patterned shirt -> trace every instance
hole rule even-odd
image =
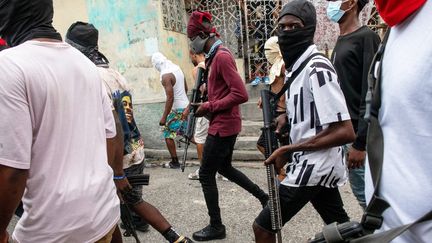
[[[290,137],[291,143],[295,144],[309,139],[328,127],[330,123],[338,122],[350,119],[344,97],[339,84],[337,75],[331,63],[328,59],[321,56],[316,56],[309,62],[303,70],[292,83],[286,95],[287,113],[289,122],[291,126]],[[293,153],[292,161],[287,168],[287,176],[281,184],[297,187],[302,186],[314,186],[318,185],[332,188],[343,185],[347,179],[347,171],[341,146],[314,151],[301,151]],[[316,45],[311,45],[296,62],[293,67],[294,72],[311,54],[318,52]],[[290,77],[293,72],[289,72],[286,76]]]

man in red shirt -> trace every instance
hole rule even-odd
[[[243,81],[238,73],[234,59],[230,51],[221,45],[222,43],[216,31],[212,26],[211,21],[212,16],[208,13],[196,11],[192,13],[189,20],[187,30],[188,37],[191,41],[191,47],[194,53],[204,53],[206,58],[206,69],[208,101],[202,104],[197,108],[196,117],[204,116],[209,117],[210,123],[208,134],[204,147],[202,164],[200,168],[199,176],[207,206],[210,219],[210,224],[201,230],[194,233],[193,238],[198,241],[205,241],[225,238],[225,227],[222,223],[218,201],[218,192],[215,177],[216,171],[252,194],[265,206],[268,200],[268,195],[241,172],[233,167],[231,163],[234,146],[237,136],[241,130],[241,118],[239,105],[247,101],[248,97]]]

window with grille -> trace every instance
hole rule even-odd
[[[163,28],[167,30],[182,33],[186,33],[186,24],[187,20],[186,18],[184,0],[171,0],[167,1],[161,0],[161,4],[163,21]]]

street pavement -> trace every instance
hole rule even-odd
[[[198,168],[198,163],[194,162],[191,166],[186,167],[184,174],[179,170],[162,168],[154,162],[144,172],[150,174],[150,185],[144,187],[144,199],[158,208],[178,232],[187,236],[191,237],[192,233],[206,226],[209,220],[203,195],[199,181],[188,180],[187,175]],[[261,210],[261,206],[258,200],[234,183],[229,181],[217,180],[219,191],[219,197],[222,219],[227,231],[227,237],[222,240],[213,241],[220,243],[247,243],[254,242],[254,237],[252,229],[252,223]],[[285,225],[282,231],[283,242],[304,242],[322,229],[323,223],[319,216],[309,203],[289,222]],[[261,162],[238,162],[233,164],[267,192],[265,169]],[[360,220],[362,211],[351,191],[348,184],[340,189],[346,210],[352,220]],[[137,232],[142,243],[152,243],[167,242],[155,229],[151,228],[147,233]],[[123,241],[127,243],[136,242],[132,237],[124,237]],[[12,231],[17,219],[15,217],[7,229]]]

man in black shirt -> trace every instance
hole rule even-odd
[[[364,119],[365,103],[365,98],[368,85],[367,74],[374,55],[378,48],[380,41],[380,37],[366,26],[361,26],[359,20],[359,14],[363,8],[368,2],[368,0],[349,0],[344,2],[340,1],[330,1],[327,10],[327,14],[331,21],[339,23],[340,35],[332,54],[331,59],[339,78],[341,87],[344,94],[355,132],[357,136],[355,142],[347,147],[347,154],[348,168],[350,169],[349,178],[352,190],[360,205],[365,209],[366,205],[364,187],[364,168],[366,135],[367,131],[366,123]]]

